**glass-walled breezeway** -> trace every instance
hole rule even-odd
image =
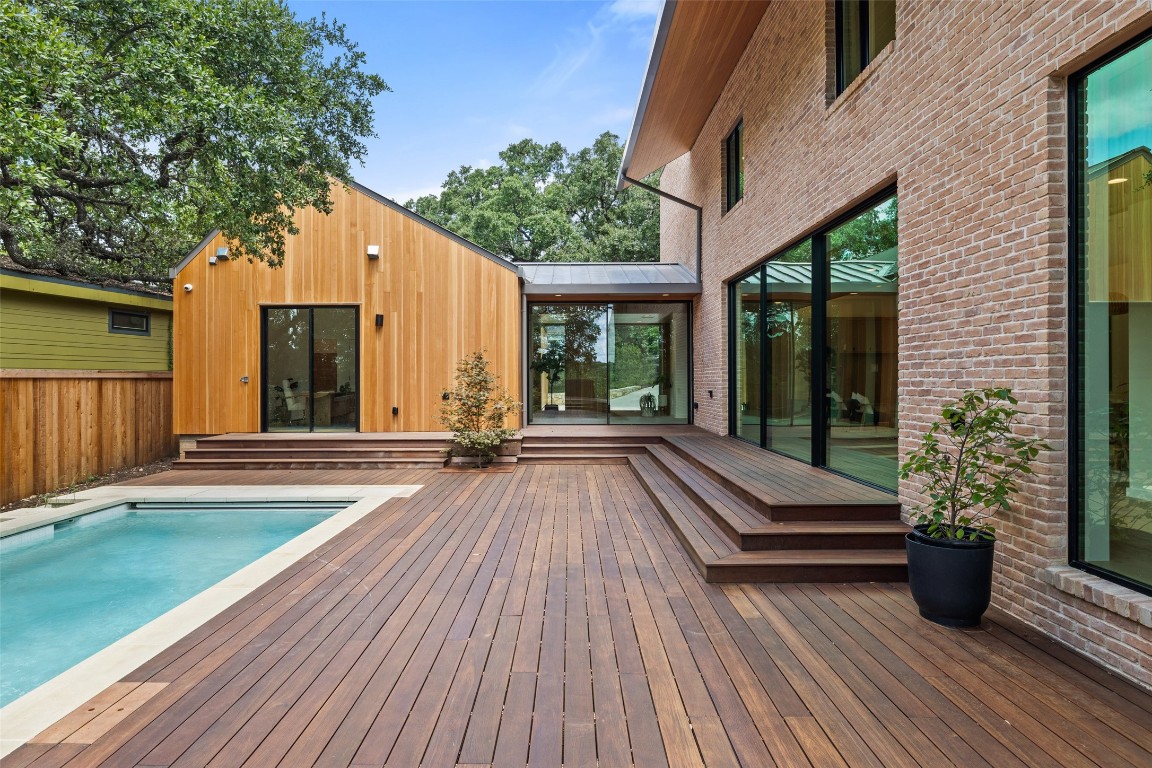
[[[1152,174],[1152,39],[1146,39],[1129,50],[1074,79],[1075,210],[1077,371],[1077,452],[1078,514],[1074,515],[1072,561],[1083,567],[1152,595],[1152,341]]]
[[[731,284],[730,430],[733,434],[771,450],[846,474],[882,488],[895,489],[897,481],[897,197],[889,196],[848,219],[784,250]]]
[[[536,304],[529,306],[528,374],[529,380],[529,423],[541,424],[685,424],[689,422],[690,375],[689,304],[681,302],[622,303]]]

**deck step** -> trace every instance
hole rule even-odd
[[[446,448],[396,448],[382,449],[354,447],[322,448],[252,448],[248,449],[226,448],[209,448],[199,447],[185,451],[185,458],[190,459],[243,459],[305,461],[318,459],[365,460],[388,459],[393,458],[413,460],[444,460]]]
[[[541,443],[534,440],[522,446],[522,451],[536,455],[550,455],[577,456],[586,454],[593,455],[601,455],[607,453],[615,455],[643,454],[649,446],[641,443],[628,443],[613,445],[594,443],[549,442]]]
[[[907,561],[905,550],[830,550],[822,549],[767,552],[738,552],[708,563],[705,572],[705,581],[712,583],[753,582],[816,583],[877,582],[907,582]]]
[[[771,522],[751,516],[746,508],[738,514],[724,504],[724,489],[702,477],[699,473],[672,460],[667,451],[651,450],[645,455],[630,455],[627,462],[693,563],[708,582],[820,582],[907,581],[907,572],[903,538],[908,529],[902,522],[860,521]],[[709,502],[715,502],[724,509],[710,508]],[[663,465],[661,459],[668,459],[673,466]]]
[[[773,522],[828,521],[856,521],[877,520],[898,521],[900,517],[900,505],[894,498],[890,501],[824,500],[811,502],[773,498],[752,487],[750,483],[737,472],[724,465],[694,453],[690,443],[671,436],[664,444],[697,470],[719,485],[729,494]],[[744,449],[731,438],[733,450]]]
[[[518,464],[560,464],[565,465],[588,464],[626,464],[630,454],[615,451],[586,451],[572,454],[523,452],[517,457]]]
[[[426,459],[392,458],[364,459],[330,458],[293,459],[286,458],[272,459],[249,458],[181,459],[173,462],[172,468],[178,470],[235,470],[346,469],[439,469],[445,466],[446,458],[442,457],[436,460]]]

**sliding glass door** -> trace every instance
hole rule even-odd
[[[530,305],[529,356],[529,423],[600,424],[683,424],[688,422],[689,374],[688,306],[681,302],[627,303],[605,304],[564,304]]]
[[[298,306],[294,307],[264,307],[262,320],[263,352],[263,431],[356,431],[359,423],[358,383],[359,379],[358,307]]]
[[[890,196],[774,256],[731,285],[731,328],[730,421],[732,434],[779,453],[832,469],[883,488],[895,489],[897,480],[897,205],[895,196]]]

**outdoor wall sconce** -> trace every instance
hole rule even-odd
[[[713,390],[707,390],[709,398],[711,399],[714,397]]]
[[[398,415],[398,407],[394,406],[393,406],[391,410],[392,415],[394,416]]]
[[[248,384],[249,382],[249,377],[247,375],[240,377],[240,382],[244,384]]]
[[[370,260],[375,260],[379,258],[380,252],[380,245],[367,245],[367,258]]]
[[[375,314],[375,327],[384,327],[384,314]]]
[[[442,393],[442,400],[446,401],[450,400],[451,396],[449,392],[445,391],[443,392]]]
[[[216,259],[229,260],[229,247],[221,246],[217,248],[215,255]]]
[[[697,402],[693,402],[693,408],[694,410],[698,410],[699,408],[699,403]]]
[[[185,284],[184,283],[183,290],[186,292],[191,292],[193,289],[193,285],[189,283]]]
[[[211,265],[216,265],[218,261],[218,257],[214,255],[210,256],[209,255],[208,262]]]

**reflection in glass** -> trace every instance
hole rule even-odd
[[[530,306],[529,351],[529,420],[533,423],[687,423],[689,391],[688,305],[677,302],[642,303],[535,305]]]
[[[1152,41],[1148,41],[1087,75],[1076,92],[1081,133],[1076,137],[1079,168],[1079,220],[1078,257],[1081,291],[1079,299],[1081,496],[1079,560],[1152,588],[1152,344],[1152,234],[1152,88]]]
[[[267,308],[266,313],[266,383],[268,388],[266,424],[269,431],[309,431],[311,422],[311,384],[309,360],[311,317],[308,308]]]
[[[894,489],[897,483],[898,461],[896,410],[897,394],[897,204],[894,196],[828,233],[827,237],[830,283],[827,305],[828,351],[827,367],[828,437],[828,466],[879,486]]]
[[[761,406],[761,278],[758,272],[737,284],[735,288],[736,325],[735,352],[735,409],[736,434],[744,439],[761,444],[761,420],[763,413]]]
[[[765,375],[767,379],[767,448],[810,462],[812,455],[811,370],[812,292],[811,267],[811,240],[805,240],[766,264]]]
[[[354,430],[358,424],[357,409],[357,333],[355,308],[317,307],[313,311],[313,368],[314,414],[313,425],[315,430]]]

